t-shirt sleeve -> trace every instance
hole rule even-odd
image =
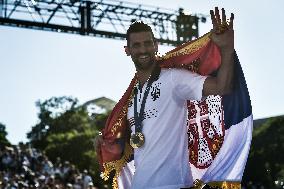
[[[181,98],[185,100],[201,100],[202,98],[202,94],[203,86],[204,82],[207,77],[208,76],[203,76],[193,72],[187,70],[181,69],[172,69],[171,72],[171,79],[173,84],[174,94]]]

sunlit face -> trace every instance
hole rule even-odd
[[[129,37],[128,46],[124,48],[127,54],[127,55],[131,56],[132,60],[134,63],[137,70],[146,70],[150,69],[155,62],[155,55],[158,49],[157,43],[154,40],[152,36],[151,32],[138,32],[136,33],[131,33]]]

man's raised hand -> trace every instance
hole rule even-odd
[[[229,22],[227,22],[226,15],[224,8],[220,9],[222,10],[222,15],[221,17],[219,11],[218,7],[215,7],[215,11],[211,10],[210,9],[211,18],[213,26],[211,38],[214,43],[219,47],[221,51],[233,51],[234,49],[234,34],[233,25],[234,15],[232,12],[231,15]]]

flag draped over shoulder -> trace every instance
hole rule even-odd
[[[217,186],[225,188],[240,188],[240,183],[248,154],[251,139],[252,129],[252,113],[249,95],[244,76],[238,59],[236,53],[234,59],[235,63],[234,86],[233,92],[228,95],[222,96],[209,96],[201,101],[188,101],[188,148],[190,165],[193,179],[200,179],[197,183],[196,187],[203,182],[207,183],[213,186]],[[133,161],[130,162],[133,152],[133,150],[129,143],[130,131],[127,125],[127,114],[128,104],[133,96],[133,88],[137,81],[135,75],[129,86],[124,94],[114,108],[107,120],[106,125],[102,133],[103,137],[103,141],[97,153],[101,167],[103,171],[103,179],[108,180],[110,171],[115,171],[115,175],[113,181],[113,188],[129,188],[134,171]],[[159,65],[163,68],[175,68],[186,69],[204,75],[209,75],[216,74],[221,63],[221,57],[218,47],[210,40],[210,32],[193,41],[184,44],[167,53],[163,56],[158,58]]]

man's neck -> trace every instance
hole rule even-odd
[[[137,74],[138,80],[141,86],[143,86],[146,81],[148,80],[156,66],[157,66],[155,62],[149,69],[145,70],[137,70]]]

